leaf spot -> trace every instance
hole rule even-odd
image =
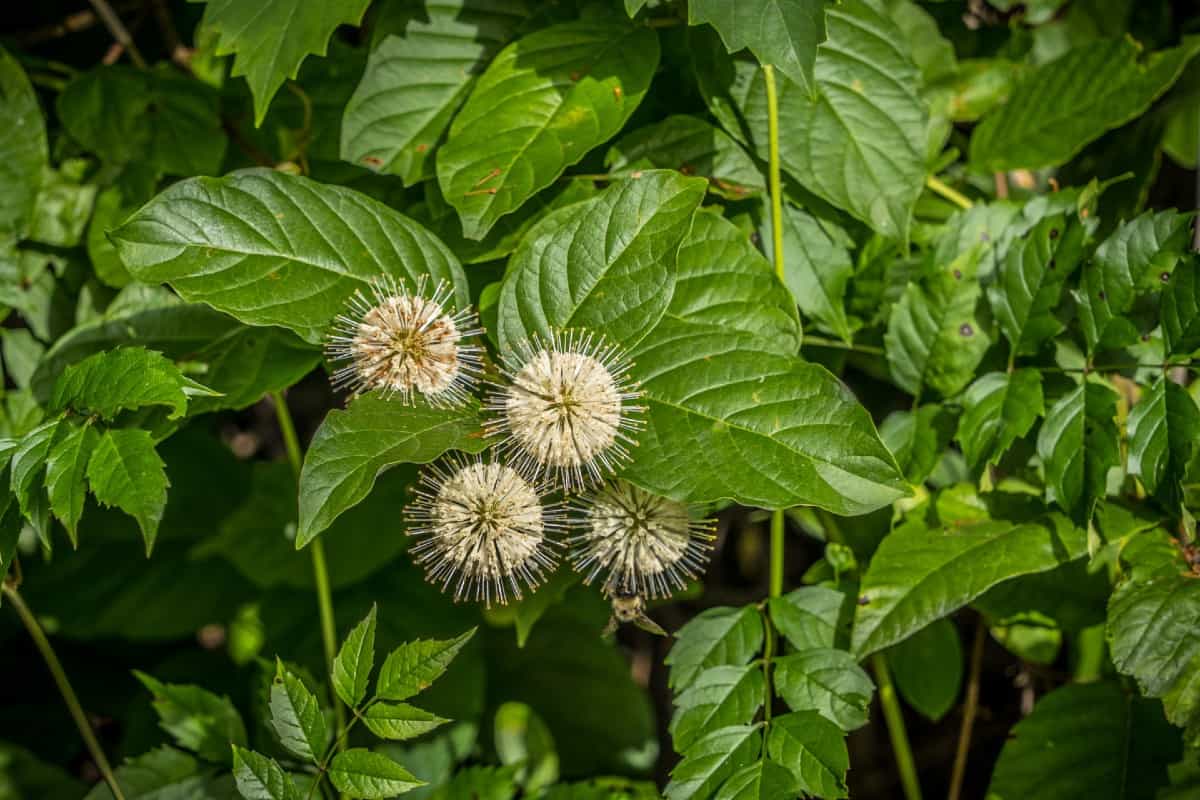
[[[972,326],[968,323],[964,323],[960,326],[959,331],[960,335],[964,337],[969,337],[973,335],[974,331]]]

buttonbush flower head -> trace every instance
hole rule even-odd
[[[427,293],[428,280],[422,275],[411,292],[403,281],[387,274],[373,281],[369,292],[356,292],[349,301],[346,312],[336,318],[326,349],[331,360],[342,365],[333,374],[334,387],[348,387],[356,394],[377,390],[410,404],[418,394],[434,407],[458,406],[467,401],[480,373],[481,347],[463,342],[481,333],[476,316],[470,309],[455,311],[451,308],[453,289],[444,281]]]
[[[456,601],[468,597],[490,606],[493,602],[502,604],[522,597],[522,586],[535,587],[557,566],[553,550],[558,544],[551,538],[565,530],[565,514],[561,504],[542,502],[543,488],[510,466],[477,458],[452,457],[423,469],[416,490],[416,499],[406,508],[409,535],[421,539],[412,549],[417,562],[424,565],[429,582],[440,584],[442,591],[452,588]]]
[[[625,481],[616,480],[577,502],[576,534],[570,538],[572,563],[584,576],[584,583],[590,583],[601,573],[605,573],[604,592],[612,598],[652,598],[665,597],[686,585],[686,581],[698,576],[706,563],[714,538],[711,522],[694,520],[686,504],[649,493]]]
[[[629,447],[637,445],[631,435],[641,428],[643,408],[635,403],[641,396],[640,388],[629,375],[630,363],[619,348],[589,331],[559,331],[546,338],[534,338],[521,343],[502,367],[508,385],[498,386],[485,406],[496,415],[488,424],[488,434],[504,436],[497,448],[530,474],[555,475],[567,492],[599,482],[629,458]]]

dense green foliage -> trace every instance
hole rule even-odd
[[[0,338],[4,382],[0,405],[0,799],[309,800],[316,797],[512,800],[741,800],[947,796],[1015,800],[1184,799],[1200,793],[1200,380],[1200,245],[1193,174],[1200,145],[1200,14],[1169,0],[921,0],[150,0],[27,9],[0,38]],[[585,531],[568,471],[525,474],[513,394],[538,348],[567,350],[584,337],[617,394],[614,456],[585,465],[656,508],[681,509],[685,550],[634,549],[643,584],[591,579]],[[447,321],[483,328],[473,351],[453,339],[454,370],[481,359],[457,403],[420,383],[411,395],[364,379],[370,314],[425,293]],[[504,543],[469,548],[428,505],[482,453],[527,477],[543,557],[528,573]],[[555,445],[576,454],[595,443],[569,424]]]

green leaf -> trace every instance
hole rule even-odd
[[[20,240],[27,235],[33,217],[36,198],[43,179],[44,170],[50,165],[45,125],[37,96],[19,62],[5,50],[0,47],[0,115],[6,122],[0,134],[0,185],[6,187],[0,199],[0,239]]]
[[[900,300],[892,308],[885,336],[886,354],[892,377],[898,386],[917,397],[928,387],[947,397],[956,394],[968,384],[991,342],[975,314],[981,292],[977,275],[982,249],[977,246],[966,250],[953,261],[936,264],[936,270],[921,283],[909,283]]]
[[[333,663],[332,684],[337,695],[348,708],[356,709],[366,696],[369,681],[375,658],[375,641],[377,606],[373,604],[369,613],[346,637]]]
[[[502,767],[476,766],[459,769],[452,778],[429,795],[434,800],[514,800],[518,791],[518,784],[516,778],[519,768],[514,765]]]
[[[1200,409],[1187,389],[1162,376],[1145,392],[1129,414],[1128,421],[1128,473],[1139,477],[1148,492],[1165,498],[1173,511],[1180,498],[1180,483],[1183,479],[1197,442],[1200,438]]]
[[[114,506],[135,518],[145,541],[147,556],[152,549],[167,500],[168,481],[162,461],[154,449],[154,441],[149,433],[140,429],[113,429],[105,432],[96,444],[87,468],[87,479],[98,502],[104,506]]]
[[[850,651],[860,658],[902,641],[930,623],[957,610],[993,586],[1012,577],[1049,570],[1086,553],[1085,533],[1057,515],[1045,521],[1020,524],[1004,521],[989,521],[953,528],[926,529],[920,523],[901,526],[885,537],[872,559],[862,580]]]
[[[559,761],[553,737],[547,725],[528,704],[519,702],[505,702],[495,710],[493,725],[493,738],[496,751],[502,764],[517,768],[517,775],[526,794],[535,795],[542,789],[556,782],[559,776]]]
[[[763,758],[734,772],[713,796],[713,800],[764,800],[794,796],[797,790],[796,779],[790,770],[772,761]]]
[[[894,455],[906,479],[912,484],[922,484],[939,464],[954,433],[955,415],[953,406],[936,404],[923,405],[915,411],[900,410],[890,413],[880,427],[879,433],[883,442]]]
[[[823,222],[800,208],[787,204],[783,214],[783,238],[785,281],[802,313],[816,322],[818,326],[849,343],[852,339],[852,329],[845,310],[845,296],[848,283],[854,271],[850,253],[843,244],[832,236]],[[760,233],[768,259],[773,259],[773,238],[770,234],[770,215],[768,206]]]
[[[669,171],[648,171],[638,178],[620,181],[593,199],[551,213],[532,228],[512,258],[500,292],[498,333],[501,350],[509,350],[532,335],[546,336],[558,328],[584,327],[604,332],[612,340],[630,347],[640,341],[666,312],[676,277],[676,253],[705,194],[705,181]]]
[[[675,641],[664,662],[670,669],[670,685],[677,693],[691,686],[704,670],[719,665],[741,666],[748,663],[761,648],[763,641],[763,621],[753,605],[740,608],[717,607],[706,610],[695,616],[677,632]]]
[[[760,726],[738,725],[718,729],[710,732],[693,745],[672,771],[670,782],[664,790],[663,795],[666,800],[690,800],[694,798],[707,798],[729,777],[742,766],[756,759],[762,746]]]
[[[513,611],[514,625],[518,647],[524,647],[535,625],[550,608],[562,601],[568,589],[580,582],[582,576],[570,569],[561,567],[543,583],[537,590],[509,604]]]
[[[805,586],[780,597],[769,598],[769,611],[773,624],[794,648],[799,651],[821,648],[844,647],[848,638],[853,605],[853,599],[843,592],[824,586]]]
[[[751,0],[738,3],[729,3],[722,0],[691,0],[688,4],[689,25],[709,23],[716,29],[730,54],[748,47],[763,64],[772,65],[806,92],[815,93],[814,67],[817,57],[817,47],[825,37],[825,4],[823,0]]]
[[[1089,516],[1096,501],[1105,495],[1107,475],[1110,468],[1120,463],[1120,442],[1115,422],[1117,393],[1105,384],[1088,379],[1058,400],[1049,410],[1039,433],[1037,447],[1045,469],[1047,502],[1055,502],[1078,518]]]
[[[321,761],[329,744],[329,731],[319,702],[301,679],[286,669],[281,661],[277,660],[276,676],[271,686],[269,704],[271,725],[284,748],[294,755],[317,764]]]
[[[359,25],[370,0],[332,0],[317,5],[300,0],[266,0],[249,6],[236,0],[203,0],[207,3],[202,24],[218,38],[215,52],[217,56],[235,55],[232,76],[246,76],[254,98],[255,124],[261,126],[272,98],[287,78],[296,78],[302,61],[310,54],[324,55],[331,35],[340,24]]]
[[[206,800],[230,797],[228,793],[219,794],[209,788],[212,776],[191,756],[173,748],[163,746],[126,761],[115,770],[115,778],[126,800]],[[107,785],[101,783],[86,795],[85,800],[112,800],[113,794]],[[251,800],[259,799],[250,795],[243,795]],[[290,800],[300,800],[297,795]]]
[[[586,153],[618,132],[643,98],[659,60],[658,35],[649,27],[596,19],[555,25],[522,37],[502,50],[479,78],[462,110],[457,114],[437,158],[437,179],[447,201],[458,210],[466,238],[481,239],[499,218],[519,208],[531,195],[551,184],[569,166],[580,160]]]
[[[726,133],[705,120],[690,115],[676,114],[631,132],[620,139],[607,151],[604,164],[614,174],[630,174],[646,167],[678,170],[687,175],[698,175],[709,179],[712,188],[733,199],[739,199],[751,193],[765,189],[762,174],[752,158]]]
[[[230,745],[241,746],[246,745],[246,733],[241,717],[229,698],[220,696],[194,685],[166,684],[143,672],[134,671],[134,675],[154,696],[153,706],[159,717],[159,724],[181,746],[212,762],[228,764],[231,757]]]
[[[963,653],[957,630],[947,619],[938,619],[887,651],[887,661],[900,694],[908,704],[932,721],[937,722],[953,707],[958,698],[963,676]]]
[[[396,762],[382,754],[359,748],[352,748],[335,756],[330,766],[329,777],[335,788],[340,792],[367,800],[392,797],[423,785],[423,781],[418,779]]]
[[[530,11],[524,2],[515,3],[490,0],[452,0],[425,5],[422,13],[404,17],[401,25],[387,25],[386,15],[368,60],[366,69],[343,113],[340,158],[375,171],[399,175],[407,186],[433,176],[434,155],[455,113],[461,107],[483,66],[507,42]]]
[[[65,163],[56,170],[46,169],[36,200],[34,212],[27,238],[37,242],[57,247],[73,247],[81,243],[97,192],[97,185],[84,182],[83,168],[87,162],[81,158]],[[36,259],[38,254],[31,251],[23,252]],[[26,274],[26,279],[33,277]]]
[[[1064,326],[1055,315],[1066,279],[1074,272],[1081,259],[1085,233],[1083,225],[1069,222],[1065,216],[1053,216],[1042,219],[1026,236],[1009,247],[1006,257],[1000,266],[996,282],[988,289],[988,295],[997,323],[1009,341],[1012,355],[1035,354],[1043,342],[1061,332]]]
[[[1173,272],[1168,285],[1162,293],[1160,318],[1166,353],[1170,355],[1189,353],[1200,347],[1200,271],[1194,258],[1187,267]]]
[[[868,709],[876,686],[848,652],[835,649],[813,649],[777,658],[773,663],[773,678],[775,690],[793,711],[816,711],[848,732],[865,725],[868,717]]]
[[[1179,47],[1154,53],[1139,61],[1142,47],[1129,37],[1089,42],[1030,72],[1020,83],[1005,104],[984,118],[971,137],[970,159],[973,167],[982,172],[1006,171],[1019,168],[1035,169],[1063,164],[1099,135],[1138,116],[1176,80],[1186,64],[1200,49],[1200,39],[1190,39]]]
[[[761,666],[756,664],[742,666],[716,666],[705,670],[674,699],[676,710],[669,727],[677,752],[687,752],[688,748],[710,730],[727,726],[750,723],[763,702],[765,686]]]
[[[1113,593],[1108,605],[1107,636],[1113,663],[1120,672],[1134,677],[1144,696],[1162,699],[1168,719],[1175,724],[1188,729],[1188,738],[1193,741],[1200,732],[1200,691],[1197,687],[1200,676],[1200,582],[1176,543],[1161,529],[1131,537],[1121,553],[1121,559],[1129,568],[1126,578]]]
[[[331,411],[315,434],[306,455],[300,480],[300,518],[296,547],[303,547],[324,530],[344,511],[360,502],[369,494],[380,472],[398,463],[426,463],[453,449],[477,453],[487,446],[482,437],[477,405],[454,409],[435,409],[422,405],[410,407],[370,394],[353,400],[346,409]]]
[[[245,800],[301,800],[302,796],[290,777],[273,759],[234,745],[233,750],[234,767],[233,772],[238,791]]]
[[[68,84],[57,99],[57,111],[65,129],[86,150],[115,166],[135,162],[166,174],[184,176],[220,173],[228,141],[219,116],[219,94],[215,89],[164,64],[151,71],[122,66],[103,66],[82,73]]]
[[[382,667],[377,681],[376,694],[380,699],[400,701],[410,698],[426,689],[445,672],[450,663],[476,632],[472,629],[452,640],[419,640],[403,644],[388,655]]]
[[[1028,433],[1038,418],[1045,413],[1041,372],[1034,368],[1023,368],[1010,372],[992,372],[984,374],[968,387],[962,398],[963,412],[959,422],[957,437],[969,465],[975,470],[984,464],[997,462],[1011,447],[1015,441]]]
[[[405,740],[421,736],[451,721],[405,703],[392,704],[386,703],[377,703],[369,707],[363,716],[364,723],[371,732],[378,737],[391,740]]]
[[[451,252],[426,230],[394,210],[355,191],[265,169],[249,169],[216,178],[193,178],[174,184],[151,201],[111,234],[123,262],[136,279],[145,283],[169,282],[185,299],[207,303],[251,325],[278,325],[292,330],[311,343],[321,342],[329,325],[355,291],[368,289],[371,280],[385,273],[412,281],[422,275],[451,284],[458,308],[468,304],[465,277]]]
[[[20,439],[11,455],[11,490],[17,498],[20,511],[25,518],[35,525],[44,544],[49,547],[48,518],[40,518],[42,511],[48,516],[49,504],[42,488],[43,484],[42,477],[46,461],[52,448],[68,431],[69,423],[59,417],[33,429]]]
[[[121,410],[133,410],[150,405],[162,405],[171,409],[170,418],[177,418],[185,414],[190,395],[213,394],[210,390],[186,378],[175,364],[159,353],[139,347],[122,347],[115,350],[98,353],[68,367],[57,380],[49,407],[52,412],[71,408],[83,414],[95,414],[106,420],[113,420]]]
[[[987,793],[988,800],[1079,800],[1102,797],[1117,800],[1154,800],[1157,788],[1167,783],[1167,765],[1180,756],[1178,738],[1163,721],[1157,704],[1128,693],[1113,681],[1063,686],[1039,699],[1032,713],[1015,726],[998,759]]]
[[[787,766],[791,770],[801,792],[830,800],[847,797],[846,774],[849,768],[849,758],[842,730],[816,711],[800,711],[773,717],[767,739],[767,750],[771,760]]]
[[[50,510],[63,524],[73,545],[78,546],[78,523],[82,515],[87,490],[86,471],[93,451],[99,440],[99,435],[95,427],[87,423],[70,428],[68,433],[53,444],[47,456],[45,486],[48,493]]]

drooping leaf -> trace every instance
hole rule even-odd
[[[846,290],[854,269],[850,254],[845,245],[835,239],[820,220],[803,210],[789,204],[783,208],[783,238],[785,281],[803,314],[813,319],[819,326],[847,342],[851,341],[852,331],[845,309]],[[767,258],[773,258],[773,238],[769,233],[770,216],[768,208],[761,233]]]
[[[1046,473],[1046,499],[1080,518],[1089,516],[1096,500],[1104,496],[1108,470],[1120,462],[1119,438],[1115,423],[1117,394],[1108,385],[1088,379],[1058,400],[1049,410],[1039,433],[1037,445]]]
[[[145,673],[134,671],[135,676],[154,696],[153,704],[161,727],[173,737],[179,745],[212,762],[228,764],[232,754],[229,745],[246,746],[246,732],[240,715],[229,699],[195,685],[166,684]]]
[[[920,524],[903,525],[884,538],[863,576],[853,630],[851,651],[859,658],[899,642],[934,621],[953,612],[993,586],[1015,576],[1045,571],[1086,553],[1085,533],[1058,516],[1045,521],[1019,524],[1003,521],[988,521],[947,529],[929,529]]]
[[[331,35],[338,26],[344,24],[358,25],[370,0],[334,0],[317,4],[308,3],[303,0],[268,0],[250,5],[234,0],[202,0],[207,3],[202,24],[217,36],[216,56],[235,55],[232,76],[246,76],[254,98],[255,124],[261,125],[274,95],[288,78],[296,78],[302,61],[310,54],[324,55]]]
[[[424,5],[423,14],[406,13],[402,25],[392,23],[385,13],[377,23],[384,35],[374,43],[364,74],[345,108],[342,124],[341,158],[374,171],[399,175],[407,186],[433,176],[434,153],[483,66],[511,38],[517,26],[531,12],[526,4],[488,0],[452,0]]]
[[[658,122],[636,130],[619,139],[608,151],[605,157],[605,164],[611,172],[623,175],[646,167],[678,170],[686,175],[698,175],[709,179],[711,187],[735,200],[765,188],[762,175],[752,158],[728,134],[706,121],[694,116],[678,114],[669,116]]]
[[[713,800],[766,800],[770,798],[791,797],[797,792],[796,779],[790,770],[771,760],[761,758],[737,770],[724,782],[713,797]]]
[[[239,793],[246,800],[301,800],[302,796],[291,778],[279,765],[275,760],[235,745],[233,749],[234,775]]]
[[[99,439],[97,429],[91,424],[77,425],[53,444],[47,456],[45,486],[47,490],[51,512],[64,526],[73,544],[78,545],[78,524],[82,514],[87,491],[86,472],[92,453]]]
[[[1129,693],[1113,681],[1066,685],[1039,699],[1032,713],[1016,725],[999,758],[986,795],[995,800],[1081,800],[1099,796],[1116,800],[1153,800],[1158,787],[1167,784],[1167,765],[1179,757],[1178,739],[1163,720],[1158,704]]]
[[[276,674],[271,686],[269,704],[271,725],[284,748],[294,755],[316,764],[320,762],[329,743],[329,732],[319,701],[300,678],[285,668],[282,661],[277,661]]]
[[[372,800],[376,798],[389,798],[425,784],[398,763],[385,755],[360,748],[353,748],[336,754],[329,768],[330,780],[339,791],[357,798]]]
[[[759,726],[739,725],[717,729],[709,732],[689,749],[684,758],[671,772],[671,780],[662,794],[668,800],[689,800],[693,798],[709,797],[720,785],[736,771],[756,758],[762,746],[762,736]]]
[[[963,676],[963,652],[956,628],[947,619],[938,619],[887,651],[887,661],[899,693],[907,703],[932,721],[938,721],[952,708],[958,698]]]
[[[475,633],[473,629],[452,640],[419,640],[403,644],[388,655],[381,668],[377,681],[376,695],[381,699],[401,701],[412,697],[427,688],[444,673],[449,664]]]
[[[1139,115],[1174,82],[1190,59],[1200,50],[1200,40],[1187,40],[1182,46],[1141,57],[1141,46],[1129,37],[1089,41],[1028,73],[1005,104],[984,119],[971,136],[971,163],[981,171],[992,172],[1023,168],[1034,169],[1062,164],[1103,133]]]
[[[48,525],[49,504],[42,487],[45,464],[51,450],[68,432],[69,423],[59,417],[35,427],[19,440],[12,451],[10,460],[11,474],[10,486],[23,516],[38,528],[40,537],[48,547]]]
[[[294,331],[311,343],[321,342],[332,319],[344,310],[345,301],[357,290],[367,290],[372,279],[385,274],[412,281],[423,275],[452,286],[457,307],[467,306],[466,282],[457,260],[441,242],[411,220],[379,202],[344,187],[332,186],[266,169],[248,169],[219,178],[194,178],[176,183],[158,195],[111,234],[122,260],[135,278],[146,283],[169,282],[185,299],[207,303],[251,325],[278,325]]]
[[[164,465],[154,448],[154,442],[149,432],[139,429],[110,429],[100,437],[93,450],[87,469],[87,479],[95,497],[103,506],[115,506],[136,519],[143,536],[148,554],[152,549],[167,500],[168,479],[164,471]]]
[[[366,696],[369,681],[375,658],[375,640],[377,607],[373,604],[367,616],[349,632],[341,646],[333,664],[332,677],[332,685],[339,698],[351,709],[356,709]]]
[[[162,405],[171,409],[170,418],[178,418],[186,412],[189,396],[211,394],[210,390],[185,377],[176,365],[161,354],[141,347],[122,347],[115,350],[100,352],[66,368],[56,382],[50,403],[50,411],[59,411],[69,408],[83,414],[95,414],[104,419],[113,420],[121,410],[134,410],[145,406]]]
[[[645,94],[660,57],[655,30],[622,22],[597,20],[558,24],[523,37],[502,50],[478,79],[462,110],[457,114],[437,158],[437,179],[447,201],[458,210],[466,238],[481,239],[499,218],[515,210],[593,148],[619,131]]]
[[[1200,268],[1194,258],[1185,268],[1177,270],[1171,275],[1168,286],[1162,292],[1160,318],[1164,341],[1168,355],[1189,353],[1200,347]]]
[[[700,613],[677,632],[675,642],[665,659],[665,663],[670,669],[670,685],[678,693],[690,687],[703,671],[711,667],[722,665],[740,666],[749,662],[763,644],[763,622],[753,605],[740,608],[712,608]]]
[[[438,728],[449,720],[405,703],[377,703],[369,707],[363,717],[363,722],[372,733],[380,738],[392,740],[405,740],[418,737]]]
[[[374,485],[379,472],[399,463],[427,463],[451,448],[479,453],[486,445],[481,434],[478,405],[454,409],[435,409],[422,405],[409,407],[374,394],[356,398],[345,410],[331,410],[314,436],[306,455],[300,480],[300,519],[296,545],[302,548],[324,530],[344,511],[362,501]]]
[[[721,665],[704,670],[688,687],[677,695],[674,702],[676,709],[669,729],[677,752],[687,752],[688,748],[708,731],[727,726],[750,723],[763,702],[764,688],[763,672],[760,666],[752,664],[744,666]]]
[[[498,332],[502,351],[533,335],[547,336],[552,329],[582,327],[604,332],[610,339],[627,346],[635,345],[662,317],[669,303],[676,274],[676,251],[690,227],[693,214],[705,195],[705,181],[669,171],[650,171],[635,179],[623,180],[591,200],[556,211],[533,227],[514,255],[501,289]]]
[[[1169,505],[1179,500],[1179,482],[1183,479],[1197,442],[1200,438],[1200,408],[1186,389],[1163,375],[1142,396],[1130,413],[1128,419],[1128,472],[1139,477],[1147,490],[1166,499]]]
[[[797,651],[820,648],[844,647],[848,640],[853,604],[853,598],[840,591],[826,586],[805,586],[780,597],[772,597],[769,601],[769,611],[773,624]]]
[[[1033,368],[1023,368],[1010,372],[990,372],[979,377],[968,388],[962,397],[963,413],[958,426],[957,438],[963,449],[963,454],[972,468],[978,469],[981,465],[998,461],[1015,441],[1028,433],[1039,416],[1045,413],[1041,372]]]
[[[36,199],[49,158],[46,128],[36,94],[18,61],[5,50],[0,49],[0,118],[7,120],[0,134],[0,184],[6,188],[0,197],[0,239],[19,240],[27,235],[32,218]]]
[[[1113,593],[1108,605],[1107,637],[1113,662],[1119,671],[1136,679],[1143,694],[1152,698],[1161,698],[1169,721],[1187,729],[1187,738],[1194,742],[1200,730],[1200,583],[1175,542],[1160,529],[1131,537],[1120,558],[1129,568],[1126,578]]]
[[[846,774],[849,768],[849,758],[844,739],[844,733],[839,727],[816,711],[799,711],[773,717],[767,739],[767,751],[772,760],[789,768],[797,781],[799,790],[814,796],[834,800],[847,797]]]
[[[806,92],[815,93],[814,67],[817,57],[817,47],[825,38],[825,4],[823,0],[754,0],[738,3],[727,3],[720,0],[692,0],[688,5],[689,25],[709,23],[716,29],[730,53],[749,48],[761,63],[774,66]]]
[[[834,649],[811,649],[778,658],[773,661],[773,678],[775,690],[793,711],[816,711],[848,733],[866,724],[869,705],[875,689],[874,683],[847,651]]]

